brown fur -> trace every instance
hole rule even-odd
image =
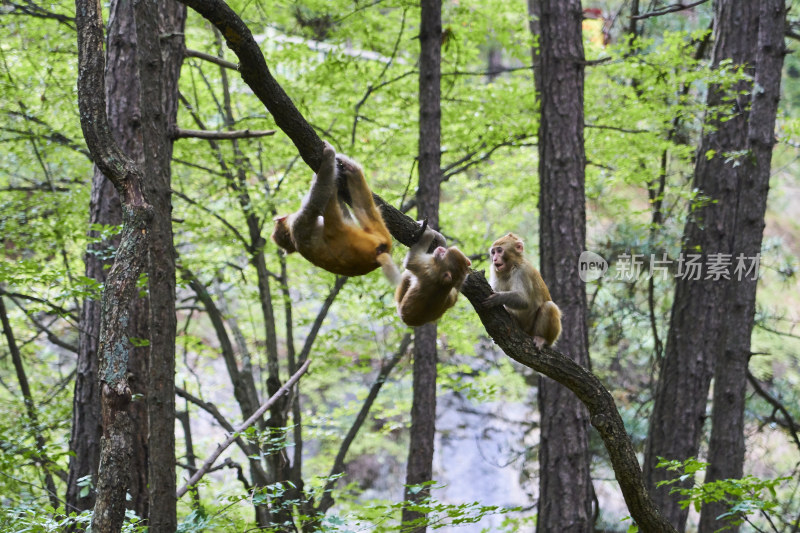
[[[392,244],[391,237],[375,204],[361,168],[356,162],[342,155],[337,155],[331,145],[326,142],[323,154],[323,162],[299,211],[291,215],[276,218],[272,239],[289,254],[296,251],[314,265],[336,274],[347,276],[355,276],[367,274],[379,266],[394,268],[390,254]],[[345,180],[352,199],[352,216],[340,205],[336,184],[337,177]]]
[[[543,344],[551,345],[555,343],[561,332],[561,311],[552,300],[549,291],[537,269],[524,257],[524,242],[515,235],[510,233],[493,242],[489,252],[492,263],[490,279],[490,283],[495,292],[483,304],[492,307],[503,305],[526,333],[534,337],[534,341],[539,349]]]
[[[417,244],[411,247],[405,262],[405,268],[395,294],[396,303],[399,316],[409,326],[418,326],[438,320],[444,313],[456,303],[459,290],[469,271],[472,262],[456,247],[438,247],[430,254],[426,252],[436,235],[433,230],[427,229]]]

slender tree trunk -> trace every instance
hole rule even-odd
[[[748,267],[760,253],[769,185],[772,150],[775,143],[774,128],[780,92],[781,72],[785,53],[784,32],[786,14],[784,0],[765,0],[759,3],[760,10],[751,12],[751,16],[758,17],[758,42],[755,51],[755,89],[751,93],[748,135],[749,155],[738,168],[738,190],[732,253],[735,261],[741,255]],[[706,474],[706,482],[742,477],[745,449],[744,434],[744,414],[748,364],[751,353],[750,339],[754,321],[757,279],[757,270],[753,275],[733,274],[725,295],[725,319],[727,324],[724,355],[717,362],[715,370],[711,435],[709,447],[709,467]],[[726,531],[737,532],[740,528],[715,518],[730,509],[726,504],[715,503],[702,506],[699,532],[712,533],[726,526]]]
[[[419,185],[417,195],[418,217],[427,219],[430,227],[438,229],[441,174],[441,87],[441,0],[421,0],[419,101],[420,105],[419,170]],[[436,346],[437,325],[432,323],[414,329],[413,394],[409,448],[406,478],[406,486],[432,481],[432,465],[434,449],[436,406],[437,356]],[[404,523],[427,518],[425,514],[403,508],[402,519]],[[430,488],[413,494],[407,488],[405,496],[406,501],[419,501],[430,496]],[[427,527],[423,524],[413,529],[417,533],[426,531]]]
[[[175,451],[175,390],[174,386],[176,322],[175,307],[175,251],[173,247],[171,189],[172,132],[176,129],[178,83],[184,50],[183,30],[186,17],[186,6],[173,0],[134,0],[138,45],[142,131],[143,167],[148,179],[145,184],[146,197],[154,209],[150,235],[148,262],[149,302],[149,369],[147,383],[147,438],[149,457],[147,467],[149,506],[148,524],[150,533],[172,533],[177,529]]]
[[[658,482],[675,477],[673,472],[655,468],[659,457],[681,460],[697,455],[706,414],[709,387],[717,358],[725,347],[724,340],[728,309],[724,302],[725,280],[705,279],[708,273],[704,270],[698,280],[692,275],[678,276],[666,346],[649,429],[644,468],[646,483],[657,505],[668,519],[681,531],[685,528],[689,509],[680,509],[679,496],[669,494],[670,487],[656,488]],[[731,253],[739,189],[737,168],[740,162],[730,154],[747,148],[749,101],[746,96],[738,96],[734,101],[735,115],[723,122],[709,115],[697,158],[693,185],[700,195],[684,230],[683,258],[687,259],[690,254],[700,254],[700,264],[709,265],[711,253]],[[715,3],[715,40],[713,62],[714,67],[729,58],[736,64],[752,65],[757,41],[759,3],[724,0]],[[749,94],[749,84],[744,80],[725,95],[719,87],[710,88],[707,100],[709,107],[715,107],[739,91]],[[692,485],[693,479],[686,479],[684,486]],[[714,157],[706,157],[713,149]]]
[[[554,300],[561,309],[563,329],[558,345],[559,350],[572,355],[581,366],[589,367],[585,287],[578,274],[578,258],[585,248],[585,195],[584,190],[585,162],[583,123],[584,56],[581,31],[582,13],[580,0],[540,0],[533,12],[539,14],[540,31],[537,86],[541,103],[541,119],[539,132],[540,222],[541,272]],[[538,397],[541,416],[540,481],[537,531],[593,532],[592,499],[593,490],[590,469],[588,411],[571,391],[549,378],[540,376]]]

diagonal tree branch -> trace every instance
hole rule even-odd
[[[217,448],[186,484],[177,491],[177,498],[181,498],[192,486],[196,484],[211,467],[218,457],[238,438],[238,434],[250,427],[282,396],[288,393],[289,389],[294,385],[307,370],[312,360],[308,359],[290,379],[246,420],[236,428],[234,432],[221,444]]]
[[[276,124],[284,131],[296,146],[301,156],[311,169],[316,172],[322,160],[323,143],[312,127],[300,113],[292,101],[271,74],[263,55],[250,30],[236,13],[223,0],[178,0],[196,11],[214,25],[225,38],[227,44],[240,60],[239,71],[243,79],[275,119]],[[373,194],[376,204],[380,207],[385,223],[395,239],[407,246],[414,244],[418,235],[418,225],[414,220],[388,204],[378,195]]]
[[[229,69],[234,70],[238,70],[238,65],[213,55],[202,52],[195,50],[190,49],[186,49],[184,54],[188,57],[192,57],[204,60]]]
[[[555,380],[570,389],[588,409],[592,425],[598,430],[608,452],[614,472],[631,515],[641,531],[677,532],[655,507],[645,487],[641,470],[633,445],[611,395],[596,376],[565,355],[551,348],[536,349],[533,338],[523,332],[503,308],[489,308],[482,305],[492,291],[482,272],[472,271],[462,288],[462,292],[471,302],[487,332],[498,346],[512,359]]]
[[[630,17],[633,20],[640,20],[663,15],[692,8],[707,2],[709,0],[701,0],[686,4],[681,2],[667,6],[663,8]]]

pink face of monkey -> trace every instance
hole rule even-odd
[[[511,233],[494,242],[489,251],[492,264],[496,273],[501,273],[507,271],[510,267],[519,263],[524,247],[523,241]]]

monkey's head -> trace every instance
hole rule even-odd
[[[291,232],[288,221],[288,215],[283,215],[274,218],[275,226],[271,237],[274,242],[288,253],[291,253],[297,251],[291,237]]]
[[[441,247],[437,247],[433,252],[434,263],[439,274],[439,278],[442,283],[454,287],[460,287],[463,283],[468,273],[472,262],[458,248],[454,247],[447,248]]]
[[[522,240],[511,232],[495,241],[490,248],[489,252],[494,272],[500,275],[506,275],[515,266],[521,263],[524,250],[524,244]]]

